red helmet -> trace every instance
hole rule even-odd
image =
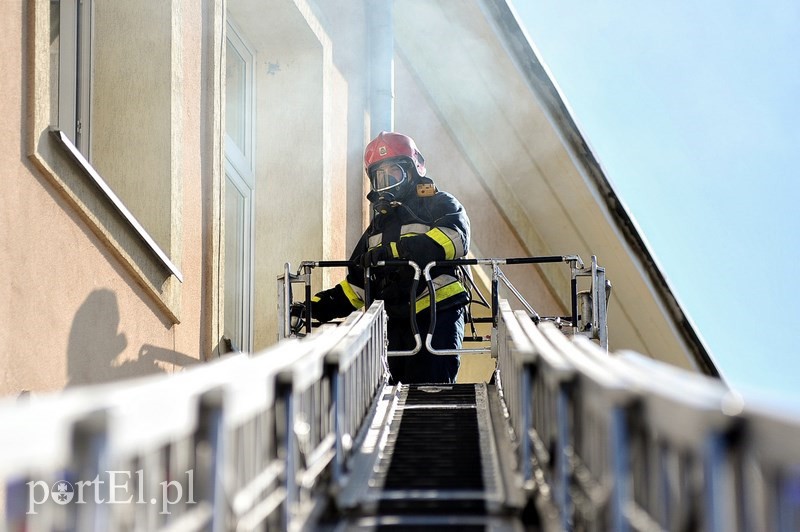
[[[395,159],[399,158],[408,159],[414,165],[419,176],[423,176],[427,173],[424,164],[424,158],[417,148],[413,139],[405,135],[399,133],[383,131],[367,145],[364,155],[364,160],[365,168],[368,174],[372,166],[390,159]]]

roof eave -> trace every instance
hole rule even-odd
[[[663,303],[693,358],[698,370],[707,375],[722,378],[706,346],[676,297],[630,212],[618,196],[573,118],[564,98],[541,60],[534,46],[506,0],[481,0],[481,4],[507,49],[552,122],[559,129],[565,143],[589,180],[589,185],[595,187],[597,194],[604,202],[604,208],[648,276],[651,283]]]

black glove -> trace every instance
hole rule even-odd
[[[348,299],[343,290],[341,285],[338,285],[333,288],[318,293],[311,299],[311,316],[312,320],[325,323],[337,318],[345,316],[352,310]]]
[[[305,305],[302,303],[292,303],[290,307],[290,329],[293,334],[297,334],[304,330],[306,319]]]
[[[391,260],[400,258],[398,246],[394,243],[389,243],[387,244],[382,244],[369,250],[359,258],[360,265],[364,268],[372,267],[377,265],[381,261]]]

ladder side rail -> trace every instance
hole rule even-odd
[[[642,392],[642,422],[649,445],[645,465],[650,482],[640,488],[647,494],[643,501],[645,506],[637,506],[643,517],[668,530],[689,526],[700,526],[709,531],[737,530],[735,500],[731,488],[737,480],[735,473],[736,435],[741,423],[741,404],[721,381],[657,361],[632,352],[623,352],[612,358],[620,371],[639,381]]]
[[[106,456],[107,467],[130,477],[135,475],[136,497],[133,504],[110,504],[109,524],[112,529],[194,530],[223,529],[228,519],[237,519],[231,513],[238,492],[252,480],[253,471],[263,467],[259,449],[264,447],[262,434],[273,433],[266,424],[275,420],[273,409],[274,394],[263,373],[257,372],[252,358],[239,354],[198,366],[172,376],[160,376],[146,387],[124,386],[111,394],[117,406],[108,411],[109,432]],[[285,365],[300,354],[293,342],[280,345]],[[283,465],[273,462],[270,466],[274,487]]]
[[[551,493],[552,502],[557,509],[559,522],[562,529],[573,529],[574,509],[570,494],[571,475],[570,458],[574,444],[574,389],[577,370],[552,345],[544,336],[540,329],[543,323],[536,327],[530,319],[520,323],[533,346],[537,358],[533,384],[534,393],[532,398],[534,415],[532,425],[529,430],[529,435],[532,439],[534,466],[541,472],[546,490]]]
[[[635,529],[626,517],[625,512],[632,498],[629,460],[630,434],[629,419],[637,413],[638,394],[622,376],[614,371],[602,359],[608,357],[604,349],[582,336],[575,336],[570,340],[550,323],[544,323],[540,328],[544,335],[576,370],[574,401],[575,420],[572,455],[573,500],[575,507],[575,526],[587,530],[622,532]]]
[[[97,505],[94,526],[109,529],[144,527],[153,530],[165,530],[179,523],[185,530],[199,530],[211,526],[214,506],[219,493],[214,486],[199,484],[196,479],[215,479],[219,473],[217,461],[199,459],[194,451],[201,440],[215,457],[221,458],[222,443],[219,423],[222,405],[218,398],[218,388],[244,365],[245,357],[236,356],[201,367],[196,371],[185,371],[172,378],[161,376],[141,386],[123,386],[110,394],[112,403],[106,410],[106,448],[97,469],[109,475],[106,497],[107,505]],[[121,500],[129,504],[117,504]],[[86,530],[94,529],[87,524]]]
[[[244,529],[266,528],[286,528],[287,504],[287,438],[280,435],[287,430],[281,426],[287,406],[287,398],[279,379],[299,360],[309,354],[313,348],[313,341],[305,342],[290,338],[246,358],[247,364],[236,378],[228,379],[218,392],[222,409],[216,428],[221,442],[216,461],[219,465],[215,483],[217,497],[214,512],[215,527],[227,528],[231,522]]]
[[[294,518],[304,519],[304,506],[289,507],[290,485],[297,490],[291,503],[307,502],[326,489],[318,484],[334,453],[335,425],[331,384],[323,366],[324,357],[361,316],[359,312],[342,327],[325,329],[302,341],[286,340],[264,352],[251,356],[239,354],[193,367],[172,376],[163,375],[36,396],[24,402],[0,403],[4,453],[0,460],[0,475],[10,502],[2,523],[6,529],[32,528],[50,531],[69,521],[86,530],[117,528],[175,529],[224,529],[231,522],[286,527]],[[363,414],[386,371],[378,356],[385,345],[385,327],[381,306],[367,340],[370,361],[358,356],[349,369],[352,383],[367,387],[357,393],[362,405],[353,412]],[[106,503],[115,497],[120,504],[46,504],[57,481],[83,485],[75,497],[96,497]],[[286,437],[278,441],[282,429]]]
[[[333,377],[333,394],[335,419],[336,455],[334,469],[334,486],[340,486],[343,482],[351,452],[356,447],[360,432],[381,388],[387,381],[387,352],[386,319],[383,302],[375,301],[357,323],[326,357],[325,363],[330,366]]]
[[[117,520],[121,511],[130,512],[131,506],[111,502],[141,501],[137,515],[143,515],[157,525],[180,519],[192,521],[208,520],[207,500],[193,508],[177,502],[173,505],[165,501],[164,492],[147,491],[148,499],[144,500],[145,484],[164,480],[156,476],[169,468],[173,473],[184,466],[186,474],[192,464],[188,457],[197,420],[194,410],[199,407],[201,396],[217,384],[209,376],[239,363],[230,357],[171,377],[163,375],[96,386],[76,388],[32,398],[27,404],[7,403],[0,410],[5,432],[18,439],[17,445],[5,445],[0,467],[0,474],[16,502],[26,506],[25,515],[18,515],[16,507],[5,515],[6,525],[30,526],[42,530],[61,527],[60,523],[71,522],[85,530],[106,529]],[[54,488],[57,481],[63,481],[65,497],[71,493],[75,504],[42,504],[43,513],[36,512],[36,503],[42,496],[33,491],[48,483]],[[136,467],[128,467],[119,459],[120,449],[131,450],[135,445],[150,456],[135,463]],[[154,519],[151,507],[164,509],[165,503],[171,510]],[[187,488],[192,476],[180,480],[181,489]],[[152,417],[148,424],[142,422],[148,412]],[[144,474],[154,472],[148,482]]]
[[[531,446],[527,433],[531,417],[531,403],[525,399],[530,395],[530,386],[528,368],[534,361],[533,347],[517,321],[517,317],[513,312],[507,300],[501,299],[499,303],[498,324],[497,331],[493,338],[493,352],[496,353],[497,363],[495,378],[508,418],[514,437],[521,485],[531,490],[533,479],[533,473],[531,465]]]
[[[332,392],[333,388],[332,375],[326,371],[325,357],[342,339],[361,316],[362,312],[354,312],[339,326],[328,325],[319,328],[300,342],[311,347],[310,351],[279,374],[278,383],[286,402],[285,418],[281,420],[287,459],[286,482],[287,497],[285,518],[289,528],[302,528],[315,519],[327,503],[327,486],[325,479],[333,465],[336,449]]]
[[[5,510],[2,516],[2,530],[25,530],[30,529],[53,530],[62,523],[75,521],[75,506],[55,504],[52,500],[51,491],[55,489],[58,481],[66,480],[71,483],[84,473],[75,469],[77,464],[73,457],[76,442],[72,436],[82,419],[88,419],[99,407],[93,400],[95,394],[88,394],[83,390],[74,389],[61,395],[52,394],[30,398],[4,399],[0,405],[0,423],[4,429],[0,433],[0,447],[4,450],[0,457],[0,477],[5,497]]]
[[[800,439],[800,416],[796,405],[788,405],[770,397],[744,403],[742,415],[744,422],[740,442],[741,446],[736,467],[737,485],[741,487],[736,493],[740,524],[739,530],[773,530],[781,532],[796,530],[800,527],[800,500],[798,493],[800,482],[800,448],[797,444]]]

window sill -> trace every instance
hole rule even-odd
[[[63,131],[52,128],[51,131],[54,136],[72,157],[78,165],[102,192],[133,231],[162,263],[164,267],[182,283],[184,278],[181,273],[164,252],[130,212],[104,180],[84,157]]]

